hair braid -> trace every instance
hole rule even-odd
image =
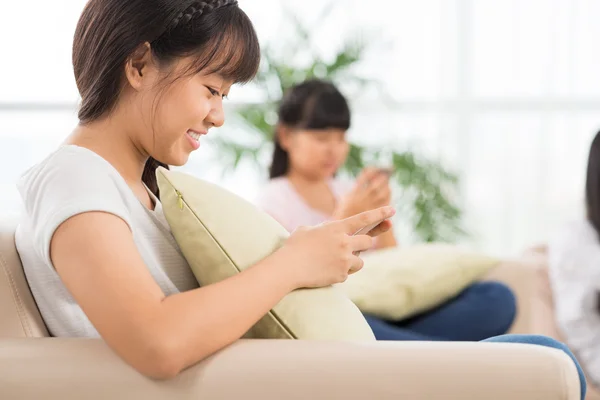
[[[237,0],[212,0],[207,1],[196,1],[194,2],[174,19],[167,30],[168,31],[184,25],[188,23],[193,19],[197,18],[219,8],[231,5],[237,5]]]

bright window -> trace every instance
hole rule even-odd
[[[513,253],[543,241],[562,221],[582,215],[584,172],[589,142],[600,126],[600,54],[598,48],[600,3],[592,0],[387,0],[369,8],[360,0],[338,1],[330,19],[315,33],[324,52],[333,50],[345,35],[356,32],[366,37],[381,37],[371,44],[373,49],[364,65],[364,72],[384,80],[396,101],[393,106],[352,99],[355,119],[352,135],[354,139],[404,148],[410,144],[432,157],[439,157],[462,173],[465,216],[477,247],[501,254]],[[0,68],[0,156],[3,172],[0,176],[0,202],[5,212],[16,213],[21,208],[15,182],[26,168],[52,150],[76,124],[76,106],[78,98],[71,67],[71,41],[77,19],[85,3],[81,0],[10,2],[0,5],[0,34],[4,56]],[[241,0],[241,5],[253,19],[263,43],[274,41],[285,23],[282,19],[282,3],[294,8],[302,19],[310,20],[323,6],[321,1]],[[186,167],[194,173],[219,182],[244,196],[254,197],[261,182],[258,172],[244,166],[225,180],[220,179],[221,166],[214,159],[211,149],[206,149]],[[233,93],[230,108],[238,101],[252,101],[256,97],[246,88]]]

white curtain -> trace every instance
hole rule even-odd
[[[360,71],[383,81],[395,101],[374,101],[366,95],[351,98],[354,113],[353,140],[402,149],[408,147],[439,159],[462,176],[462,200],[466,225],[471,234],[469,243],[485,251],[503,255],[514,254],[533,244],[543,243],[564,221],[582,216],[584,174],[589,142],[600,126],[600,27],[600,2],[596,0],[383,0],[376,2],[338,0],[327,20],[315,28],[316,45],[327,56],[349,35],[356,34],[368,41],[371,50]],[[21,209],[20,200],[14,185],[20,174],[59,144],[76,123],[76,104],[78,99],[71,68],[71,41],[77,18],[85,2],[81,0],[30,1],[21,3],[13,2],[0,5],[0,34],[3,51],[0,73],[0,200],[2,213],[15,214]],[[264,44],[281,38],[286,25],[282,17],[282,5],[295,10],[302,20],[313,21],[324,6],[322,1],[240,0],[240,4],[252,18]],[[261,174],[244,164],[232,175],[223,180],[212,148],[195,155],[185,170],[222,184],[249,199],[255,196],[262,182]],[[240,101],[252,101],[257,98],[249,87],[232,91],[230,108]]]

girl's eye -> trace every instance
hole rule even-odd
[[[209,87],[207,87],[212,96],[219,96],[223,98],[221,99],[226,99],[229,97],[225,94],[221,95],[218,91]]]

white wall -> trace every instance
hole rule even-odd
[[[327,56],[348,33],[375,39],[370,57],[361,68],[364,73],[384,81],[396,104],[372,102],[366,94],[351,98],[355,114],[352,139],[401,149],[410,144],[462,173],[464,201],[468,225],[474,235],[473,244],[484,250],[507,255],[544,240],[564,220],[581,214],[584,171],[589,142],[600,126],[600,55],[598,50],[600,2],[593,0],[384,0],[369,3],[357,0],[339,0],[328,22],[316,30],[318,48]],[[17,213],[20,205],[14,183],[21,172],[57,145],[75,124],[76,91],[70,63],[70,48],[74,28],[84,3],[80,0],[31,1],[0,4],[0,41],[3,61],[0,65],[0,168],[0,203],[5,212]],[[241,5],[253,19],[263,43],[285,36],[285,24],[281,18],[281,4],[286,4],[308,22],[324,7],[322,1],[240,0]],[[194,157],[187,170],[216,181],[245,196],[254,197],[261,180],[257,172],[245,165],[233,176],[221,180],[219,163],[210,148]],[[255,96],[249,87],[232,92],[231,102],[252,100]]]

